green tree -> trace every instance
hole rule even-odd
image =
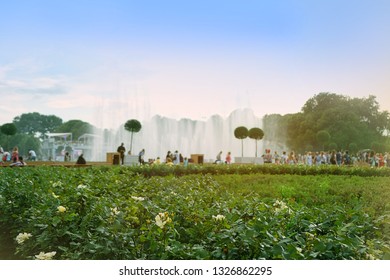
[[[124,128],[131,133],[130,149],[129,152],[131,155],[132,150],[133,134],[138,132],[141,130],[142,126],[140,122],[138,120],[134,119],[130,119],[125,123]]]
[[[72,133],[72,135],[73,139],[77,139],[84,134],[93,133],[95,127],[88,123],[81,120],[71,120],[64,123],[55,130],[55,132],[68,133]]]
[[[324,142],[320,142],[317,138],[317,133],[326,130],[331,136],[332,142],[336,144],[339,149],[348,149],[348,143],[356,143],[358,149],[370,148],[373,142],[383,143],[387,141],[386,133],[388,132],[390,117],[388,111],[380,112],[379,105],[374,96],[370,96],[367,98],[351,98],[347,96],[330,93],[321,93],[309,99],[302,108],[301,112],[284,116],[279,123],[285,123],[286,137],[286,144],[291,149],[302,152],[304,147],[311,145],[316,149],[320,148],[318,144],[327,144]]]
[[[328,146],[329,150],[334,151],[332,150],[337,150],[338,147],[336,143],[335,142],[331,142],[330,144],[329,142],[329,148]]]
[[[13,122],[18,129],[19,133],[23,133],[40,137],[38,138],[43,138],[46,133],[50,132],[54,132],[62,123],[62,119],[56,116],[52,115],[42,115],[36,111],[32,113],[26,113],[21,115],[14,118]]]
[[[12,123],[5,123],[7,124],[3,124],[0,128],[0,137],[2,145],[4,150],[11,150],[11,143],[13,143],[12,139],[11,138],[17,133],[17,129],[15,125]]]
[[[348,146],[348,148],[351,153],[355,153],[358,152],[358,147],[356,143],[350,143]]]
[[[242,148],[242,158],[243,156],[243,139],[247,138],[249,132],[247,128],[243,126],[239,126],[241,127],[237,127],[234,131],[234,135],[236,138],[241,140]]]
[[[256,128],[251,128],[248,132],[249,139],[250,138],[255,140],[256,147],[255,148],[255,157],[257,157],[258,149],[258,144],[257,146],[258,140],[259,140],[263,139],[264,135],[264,133],[262,129],[258,128],[254,127]]]
[[[0,129],[1,133],[2,133],[9,136],[15,135],[17,131],[17,128],[14,123],[5,123],[7,124],[3,124]]]
[[[325,130],[320,130],[322,131],[317,132],[316,136],[317,140],[318,141],[321,146],[322,144],[322,150],[324,151],[325,147],[324,149],[325,143],[326,145],[329,141],[331,137],[330,136],[329,132]]]

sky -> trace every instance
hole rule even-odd
[[[173,0],[68,0],[64,1],[34,0],[0,0],[0,125],[9,122],[24,113],[37,112],[46,115],[56,115],[65,121],[79,119],[103,128],[112,127],[133,118],[142,120],[157,115],[178,119],[185,118],[201,120],[216,114],[226,117],[237,108],[251,108],[256,115],[298,113],[308,99],[321,92],[329,92],[360,98],[376,95],[381,110],[390,111],[390,0],[321,0],[317,1],[305,0],[206,0],[187,1]]]

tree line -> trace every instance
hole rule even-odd
[[[375,96],[370,95],[368,98],[353,98],[346,96],[333,93],[319,93],[307,101],[303,106],[300,112],[293,114],[288,114],[284,115],[274,114],[266,115],[263,120],[263,129],[265,133],[264,141],[269,141],[288,148],[297,152],[302,153],[309,151],[314,151],[347,150],[354,152],[364,149],[371,149],[377,152],[386,152],[390,151],[390,115],[388,111],[380,111],[380,107]]]
[[[54,115],[44,115],[37,112],[23,114],[14,118],[12,122],[1,125],[0,130],[0,145],[4,151],[10,151],[16,145],[19,149],[20,154],[27,155],[29,150],[35,150],[39,155],[40,151],[41,142],[44,138],[46,133],[56,133],[71,132],[73,136],[73,139],[77,139],[82,135],[86,133],[93,133],[95,127],[90,124],[81,120],[72,120],[65,122],[60,118]]]

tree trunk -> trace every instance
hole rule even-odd
[[[134,132],[132,130],[131,135],[130,151],[129,149],[130,156],[132,153],[132,149],[133,135]]]
[[[255,140],[256,144],[255,148],[256,146],[255,157],[257,158],[258,147],[258,143],[257,142],[259,141]]]
[[[243,139],[241,139],[242,141],[242,159],[243,157]]]

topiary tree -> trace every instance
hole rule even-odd
[[[261,140],[264,136],[264,131],[262,129],[258,128],[254,127],[256,128],[251,128],[248,132],[248,134],[249,138],[254,139],[256,144],[255,158],[256,157],[257,157],[258,146],[257,145],[258,140]]]
[[[247,138],[249,132],[247,128],[243,126],[239,126],[241,127],[237,127],[234,131],[234,135],[237,139],[241,139],[242,143],[242,158],[243,156],[243,139]]]
[[[5,123],[7,124],[3,124],[0,129],[1,133],[2,133],[9,136],[15,135],[17,131],[17,126],[16,128],[15,124],[11,123]]]
[[[131,132],[131,138],[129,154],[131,154],[132,148],[133,137],[133,133],[136,133],[140,131],[142,127],[141,123],[138,120],[134,119],[130,119],[125,123],[124,127],[127,131]]]

